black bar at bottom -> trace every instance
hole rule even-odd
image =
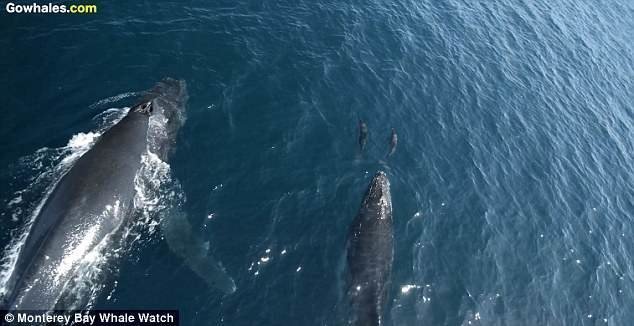
[[[67,311],[61,310],[49,311],[27,310],[17,310],[13,311],[5,310],[0,310],[0,324],[8,326],[37,326],[41,325],[60,326],[74,325],[75,326],[179,326],[179,314],[178,310],[104,310],[82,311]]]

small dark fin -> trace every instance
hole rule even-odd
[[[368,135],[368,128],[366,122],[361,119],[359,119],[359,130],[358,141],[360,148],[361,151],[364,151],[367,143]]]
[[[391,131],[390,141],[389,150],[387,156],[389,156],[393,155],[396,149],[398,142],[398,137],[396,132],[394,128],[392,128]]]

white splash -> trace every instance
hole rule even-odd
[[[418,289],[422,288],[418,285],[410,284],[406,284],[401,287],[401,293],[404,294],[408,294],[411,290],[416,289]]]
[[[127,92],[121,94],[109,97],[98,101],[93,104],[90,105],[89,108],[95,108],[99,106],[105,105],[117,102],[123,99],[131,97],[134,97],[138,95],[138,92]]]
[[[101,225],[95,225],[87,230],[81,230],[78,232],[82,232],[82,235],[77,235],[76,240],[66,245],[65,251],[67,254],[62,258],[54,272],[54,279],[57,286],[59,286],[59,281],[71,271],[86,255],[99,239],[97,237]]]
[[[23,199],[21,195],[19,193],[18,196],[14,198],[10,201],[9,200],[8,206],[12,206],[21,203]]]
[[[147,231],[151,234],[155,233],[156,228],[160,224],[154,219],[157,213],[170,207],[174,200],[178,195],[168,184],[172,183],[171,173],[171,169],[169,165],[161,160],[158,156],[148,150],[141,158],[142,167],[135,177],[134,184],[135,187],[134,208],[142,213],[143,218],[138,224],[147,227]]]

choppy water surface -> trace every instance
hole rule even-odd
[[[394,325],[629,325],[634,318],[634,114],[631,107],[634,96],[634,7],[630,1],[452,1],[316,1],[268,2],[221,1],[100,3],[97,16],[11,16],[1,13],[0,57],[5,78],[0,80],[3,109],[0,124],[1,203],[3,267],[12,259],[13,248],[48,189],[77,153],[108,123],[104,111],[132,104],[136,94],[166,75],[186,79],[189,87],[188,119],[179,136],[177,154],[168,167],[186,197],[184,208],[191,223],[236,282],[237,292],[226,296],[211,288],[170,251],[159,233],[137,230],[124,253],[86,294],[94,308],[179,308],[183,325],[334,325],[341,296],[345,235],[374,170],[385,169],[391,179],[395,223],[396,251],[387,320]],[[371,134],[365,156],[356,151],[357,119],[366,119]],[[385,159],[391,127],[400,133],[396,154]],[[142,220],[148,229],[157,223],[148,215]]]

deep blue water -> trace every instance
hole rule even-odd
[[[0,143],[2,243],[7,246],[30,217],[10,203],[35,177],[25,165],[38,149],[64,147],[75,134],[96,129],[95,115],[118,105],[107,98],[147,89],[166,75],[187,80],[189,93],[188,120],[179,135],[176,155],[169,163],[187,198],[185,210],[197,233],[210,242],[214,256],[221,260],[239,289],[226,297],[197,278],[155,233],[116,262],[117,267],[103,279],[93,308],[180,308],[182,325],[332,325],[341,295],[345,237],[372,174],[380,168],[388,172],[392,185],[396,248],[387,318],[389,325],[631,325],[634,314],[634,5],[628,0],[532,1],[316,1],[131,1],[99,3],[99,14],[86,16],[0,15],[1,116]],[[357,119],[366,119],[371,134],[366,155],[359,155],[356,148]],[[399,133],[397,153],[385,160],[391,127]],[[33,195],[24,205],[35,205],[41,198]]]

